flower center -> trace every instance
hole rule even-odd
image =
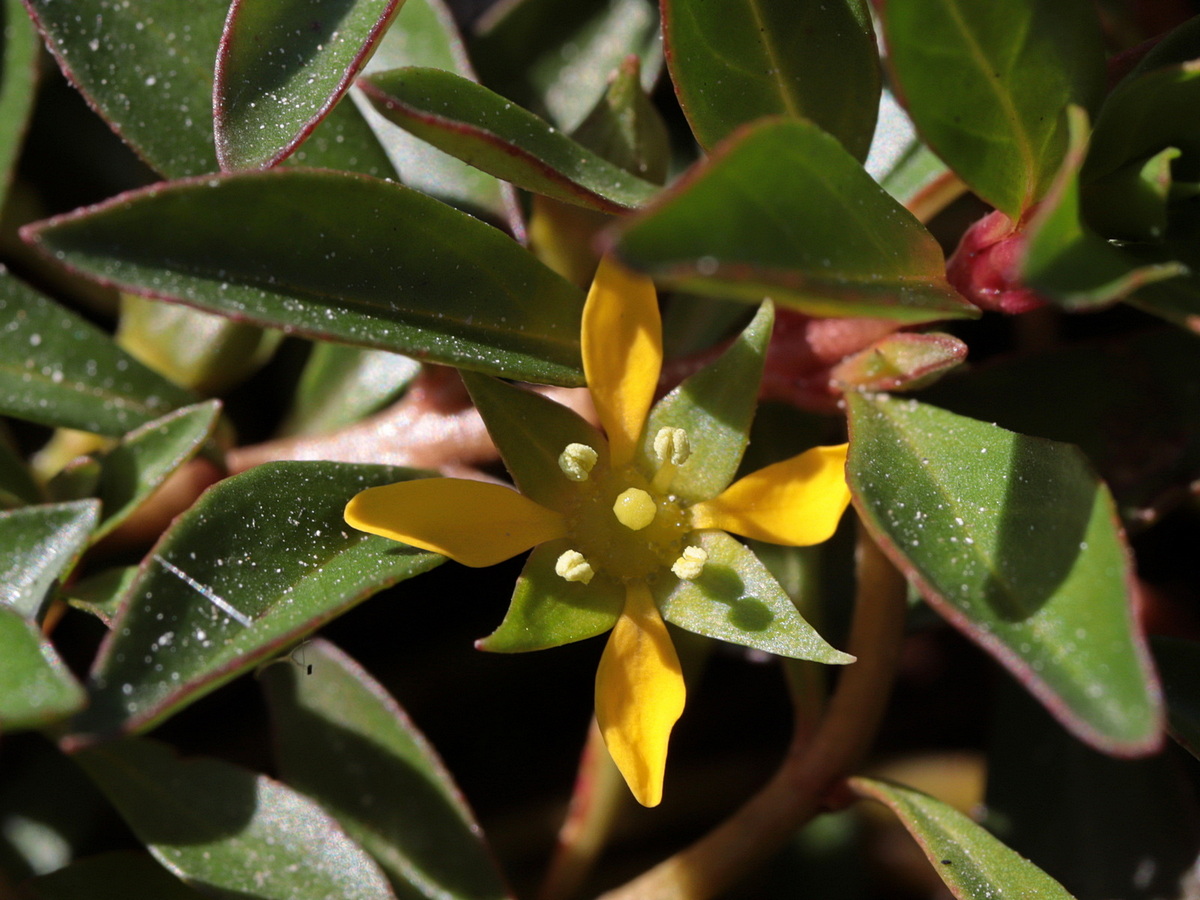
[[[555,571],[567,581],[589,582],[594,573],[625,582],[650,580],[670,571],[680,578],[698,578],[707,557],[700,548],[686,546],[692,528],[686,510],[667,490],[678,466],[686,460],[689,451],[686,434],[680,429],[672,429],[654,441],[661,466],[651,481],[631,465],[616,470],[601,462],[593,449],[581,444],[570,444],[559,457],[559,466],[574,485],[574,501],[565,512],[570,550],[562,554]]]

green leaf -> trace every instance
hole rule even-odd
[[[114,344],[109,336],[80,317],[50,301],[0,269],[0,313],[7,324],[0,332],[0,413],[58,427],[69,427],[115,437],[177,408],[195,402],[196,398],[145,367]]]
[[[671,485],[671,492],[689,503],[714,498],[733,480],[746,448],[749,429],[753,420],[766,351],[774,323],[774,307],[768,302],[762,305],[752,321],[728,349],[711,365],[691,376],[664,397],[652,408],[643,433],[640,455],[645,472],[652,475],[661,465],[654,452],[654,440],[663,427],[682,428],[688,435],[692,451],[690,458],[680,465]]]
[[[0,510],[7,509],[40,502],[43,498],[39,487],[23,458],[0,438]]]
[[[1200,670],[1200,642],[1179,638],[1155,636],[1150,643],[1161,675],[1168,705],[1170,729],[1173,737],[1195,757],[1200,758],[1200,680],[1196,677]]]
[[[96,616],[107,628],[111,628],[113,621],[118,614],[122,603],[139,574],[139,566],[124,566],[107,569],[68,585],[63,591],[70,605]]]
[[[347,900],[383,900],[395,897],[379,867],[314,801],[267,777],[211,758],[179,759],[164,745],[144,739],[108,743],[76,754],[76,758],[159,862],[200,892],[223,897],[292,900],[299,897],[335,897]]]
[[[939,800],[907,787],[861,776],[849,779],[849,788],[860,797],[875,799],[890,808],[918,843],[922,851],[955,897],[973,900],[999,900],[1036,897],[1040,900],[1070,900],[1071,895],[1053,878],[1006,846],[966,816]]]
[[[40,45],[40,40],[20,0],[5,0],[2,10],[3,19],[0,28],[0,155],[0,207],[4,202],[34,103]]]
[[[317,462],[269,463],[218,483],[176,520],[146,559],[128,593],[110,639],[96,660],[89,684],[92,705],[75,721],[72,747],[94,737],[150,727],[387,586],[435,567],[443,558],[349,529],[341,517],[345,504],[358,490],[411,477],[410,471],[391,467]]]
[[[830,646],[800,614],[787,594],[754,553],[730,535],[718,530],[695,533],[696,542],[709,554],[701,575],[691,581],[664,577],[651,586],[664,620],[688,631],[790,658],[808,660],[829,664],[845,664],[853,662],[855,658]]]
[[[616,251],[627,264],[683,289],[758,303],[766,294],[780,304],[819,316],[878,316],[909,323],[978,315],[978,311],[959,296],[946,282],[943,252],[926,229],[869,177],[835,139],[803,121],[773,120],[747,128],[670,189],[648,210],[632,219],[617,239]]]
[[[1104,90],[1104,53],[1096,14],[1088,0],[1016,0],[1002,5],[961,0],[894,0],[885,4],[883,21],[893,81],[922,137],[975,193],[1016,220],[1045,193],[1066,152],[1067,134],[1061,111],[1072,103],[1094,110]]]
[[[296,170],[249,173],[184,181],[134,192],[87,210],[26,228],[25,237],[55,258],[93,278],[115,282],[128,291],[185,302],[192,306],[302,334],[387,350],[526,380],[578,385],[582,380],[578,343],[583,294],[496,229],[414,191],[383,181],[333,172]]]
[[[808,119],[839,139],[848,152],[859,160],[865,159],[875,125],[881,87],[879,58],[868,6],[864,0],[837,0],[799,5],[786,0],[670,0],[663,4],[665,54],[679,101],[697,139],[708,149],[742,125],[764,116],[783,115]]]
[[[1028,228],[1027,246],[1021,262],[1022,277],[1037,291],[1067,309],[1085,309],[1110,303],[1129,296],[1148,284],[1186,274],[1188,270],[1182,263],[1172,262],[1143,266],[1137,259],[1094,231],[1083,219],[1079,172],[1087,149],[1087,116],[1076,106],[1068,111],[1071,145],[1058,176]]]
[[[400,898],[448,898],[474,900],[509,897],[482,839],[481,830],[440,759],[389,693],[356,663],[331,644],[318,640],[299,649],[306,667],[287,664],[269,666],[260,674],[274,726],[276,753],[281,774],[288,784],[320,803],[380,864]]]
[[[186,885],[147,855],[129,852],[115,852],[84,858],[46,875],[31,879],[22,884],[22,900],[78,900],[83,896],[91,900],[127,900],[152,897],[156,900],[201,900],[204,896]]]
[[[866,349],[846,358],[831,369],[831,379],[844,390],[851,389],[874,391],[911,390],[926,386],[966,359],[968,349],[966,344],[951,335],[937,332],[925,334],[897,332],[879,339]]]
[[[559,457],[570,443],[581,443],[597,451],[597,465],[602,471],[608,464],[608,443],[598,430],[571,409],[544,396],[485,376],[463,373],[463,379],[516,485],[529,498],[551,509],[562,510],[573,504],[578,496],[578,486],[565,475],[559,464]]]
[[[24,507],[0,513],[0,603],[0,607],[8,607],[29,620],[40,619],[51,589],[59,578],[72,567],[85,547],[98,519],[99,508],[95,501],[85,501]]]
[[[510,99],[544,116],[565,132],[574,131],[606,91],[609,77],[631,54],[639,58],[644,90],[652,90],[662,67],[662,47],[659,39],[657,6],[650,0],[576,0],[568,5],[556,0],[524,0],[520,2],[493,5],[476,26],[478,35],[469,48],[484,83]]]
[[[640,67],[637,56],[631,56],[614,72],[607,90],[585,119],[570,135],[575,141],[625,170],[656,185],[666,182],[671,161],[670,137],[664,120],[642,87]]]
[[[1072,739],[1016,685],[1006,681],[992,692],[991,739],[987,757],[987,792],[984,800],[989,822],[1013,849],[1031,858],[1079,897],[1173,897],[1192,876],[1200,834],[1200,810],[1181,758],[1165,753],[1139,760],[1112,759]]]
[[[910,400],[848,394],[851,434],[848,476],[855,503],[872,535],[936,610],[1006,665],[1075,735],[1104,751],[1128,756],[1151,752],[1161,743],[1161,706],[1143,638],[1134,625],[1131,608],[1132,584],[1129,557],[1109,494],[1076,447],[1021,435]]]
[[[400,0],[252,0],[235,0],[230,7],[217,56],[213,101],[216,154],[223,170],[270,167],[289,155],[346,91],[399,8]]]
[[[220,401],[212,400],[176,411],[140,427],[126,436],[101,457],[100,479],[96,489],[104,511],[100,524],[93,536],[93,542],[109,533],[123,522],[175,471],[196,453],[213,432],[221,409]]]
[[[487,174],[441,151],[389,122],[370,105],[356,88],[350,92],[365,117],[375,129],[404,184],[468,212],[480,212],[490,219],[507,222],[512,233],[519,234],[524,228],[513,189]],[[362,70],[367,75],[407,66],[434,67],[476,80],[452,14],[442,0],[406,0],[395,19],[378,44],[375,53]]]
[[[0,604],[0,731],[14,731],[45,726],[60,720],[81,708],[86,700],[84,691],[34,624],[16,610]]]
[[[170,179],[217,171],[212,122],[214,61],[230,5],[229,0],[192,0],[183,4],[168,0],[128,0],[115,5],[105,0],[81,0],[67,4],[50,0],[29,0],[28,7],[65,74],[116,132],[154,169]],[[316,133],[307,152],[307,164],[350,169],[385,178],[392,173],[386,157],[354,108],[344,103]]]
[[[379,410],[397,398],[420,372],[420,363],[408,357],[380,350],[369,350],[337,344],[321,342],[314,345],[292,399],[291,409],[279,431],[285,435],[305,435],[334,431]]]
[[[603,577],[596,577],[588,584],[567,581],[556,573],[555,564],[561,554],[572,548],[568,539],[539,544],[531,553],[515,586],[509,608],[501,625],[490,635],[476,642],[478,648],[486,651],[511,653],[546,649],[604,634],[616,623],[625,601],[625,587],[617,582]]]
[[[527,110],[484,87],[453,73],[431,68],[409,67],[367,76],[359,84],[378,110],[388,119],[445,152],[518,187],[581,206],[613,213],[643,205],[658,188],[592,152]]]

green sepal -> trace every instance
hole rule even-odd
[[[592,447],[598,454],[597,468],[602,468],[608,465],[608,445],[600,432],[572,410],[537,393],[519,388],[497,379],[463,371],[461,375],[514,481],[523,494],[546,507],[561,511],[569,505],[577,488],[560,469],[558,458],[569,443],[580,443]]]
[[[759,309],[753,320],[716,362],[691,376],[660,400],[650,412],[642,437],[640,454],[645,473],[653,473],[661,465],[654,452],[654,438],[663,427],[681,428],[688,433],[692,454],[679,468],[669,490],[684,501],[695,502],[715,497],[733,480],[747,445],[748,433],[753,420],[766,351],[774,323],[774,306],[767,300]]]
[[[535,548],[528,559],[514,589],[509,609],[501,625],[491,634],[475,643],[479,649],[496,652],[521,652],[545,649],[586,639],[606,632],[615,625],[625,602],[624,585],[597,574],[590,583],[568,582],[555,572],[555,563],[561,554],[572,548],[568,538],[546,543]]]
[[[856,659],[830,646],[800,614],[787,594],[761,561],[744,545],[723,531],[695,532],[694,541],[709,554],[700,577],[692,581],[665,577],[651,586],[664,620],[691,632],[787,657],[829,664],[848,664]]]
[[[0,607],[9,607],[25,618],[35,620],[40,618],[54,582],[65,572],[70,570],[86,545],[98,519],[99,507],[95,500],[81,500],[73,502],[22,507],[0,513]]]

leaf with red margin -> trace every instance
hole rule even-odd
[[[879,395],[849,394],[850,449],[847,470],[854,502],[873,537],[937,611],[1011,670],[1073,734],[1103,752],[1130,757],[1154,752],[1162,742],[1163,714],[1160,690],[1143,637],[1132,615],[1133,584],[1130,557],[1110,494],[1077,447],[1018,434],[921,403]]]
[[[226,20],[217,57],[213,98],[216,155],[222,170],[270,167],[292,153],[348,89],[401,5],[399,0],[237,0],[233,1]]]
[[[831,370],[831,379],[845,390],[852,389],[872,391],[912,390],[928,385],[966,359],[968,349],[966,344],[949,334],[935,333],[924,334],[901,332],[885,336],[865,349],[844,360]]]

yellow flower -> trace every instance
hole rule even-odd
[[[353,527],[445,555],[468,566],[490,566],[548,541],[557,556],[552,569],[572,590],[617,597],[617,615],[598,668],[595,692],[596,716],[610,754],[639,802],[650,807],[660,802],[669,734],[684,708],[685,689],[679,662],[654,596],[665,583],[700,579],[708,561],[706,536],[720,530],[775,543],[802,547],[829,539],[850,499],[844,475],[846,446],[820,447],[755,472],[700,500],[673,488],[682,473],[705,465],[691,456],[691,439],[684,428],[662,426],[652,438],[644,434],[662,364],[661,324],[653,283],[606,260],[601,263],[584,307],[581,342],[585,377],[607,439],[566,443],[557,459],[556,488],[540,503],[504,486],[450,478],[416,480],[366,490],[349,501],[344,518]],[[825,646],[826,661],[847,662],[852,659]],[[645,471],[648,459],[654,461],[655,471]]]

